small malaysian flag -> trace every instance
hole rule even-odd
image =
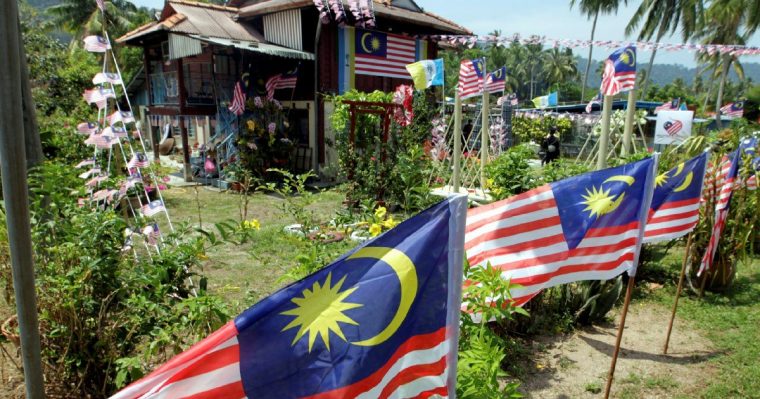
[[[128,134],[127,130],[123,127],[115,126],[110,126],[105,128],[101,134],[104,136],[107,136],[117,138],[125,138],[129,135]]]
[[[132,175],[127,177],[127,178],[124,183],[124,187],[127,189],[133,188],[138,184],[143,184],[143,180],[142,175],[138,172],[137,172]]]
[[[662,104],[662,105],[655,108],[654,113],[656,114],[661,111],[679,110],[680,106],[681,98],[676,98],[669,102]]]
[[[135,122],[135,119],[133,113],[128,111],[117,111],[108,116],[109,125],[113,126],[115,124],[120,122],[124,124],[129,123]]]
[[[150,165],[150,162],[148,158],[144,153],[140,152],[135,152],[126,166],[130,169],[139,168],[144,168]]]
[[[82,179],[88,179],[92,176],[95,175],[99,175],[101,171],[100,168],[96,167],[84,172],[77,176]]]
[[[485,84],[485,90],[489,93],[496,93],[505,91],[506,77],[506,66],[504,66],[488,74]]]
[[[730,103],[720,108],[720,111],[722,115],[738,118],[743,117],[744,106],[744,102],[742,101]]]
[[[663,126],[668,134],[672,136],[673,135],[675,135],[679,133],[683,127],[683,123],[678,120],[674,120],[676,121],[667,121]]]
[[[631,90],[635,86],[636,74],[636,46],[628,46],[619,49],[612,53],[605,62],[604,72],[600,91],[606,96],[613,96],[621,92],[626,92]]]
[[[461,99],[465,99],[479,95],[482,93],[484,75],[482,59],[477,59],[473,60],[462,60],[460,64],[458,91]]]
[[[753,191],[757,190],[758,183],[757,180],[757,175],[755,174],[751,176],[746,180],[746,188],[751,191]]]
[[[97,133],[99,126],[97,123],[89,122],[82,122],[77,125],[77,132],[83,134],[87,134],[87,135],[95,133]]]
[[[233,99],[228,109],[234,114],[239,116],[243,114],[245,110],[245,104],[246,96],[243,91],[242,84],[239,80],[235,86],[233,92]]]
[[[103,37],[95,35],[91,35],[84,38],[83,40],[84,44],[84,48],[86,51],[93,52],[101,53],[111,49],[110,43],[107,42]]]
[[[268,79],[265,86],[267,93],[267,99],[271,101],[274,97],[274,93],[277,87],[278,82],[281,78],[282,74],[278,74],[273,76]]]
[[[98,185],[100,183],[108,179],[108,175],[104,175],[100,176],[97,176],[86,182],[85,185],[88,187],[94,187]]]
[[[512,106],[515,106],[519,105],[519,101],[516,94],[515,93],[512,93],[502,96],[497,99],[497,105],[500,106],[505,105],[503,104],[508,104]]]
[[[701,261],[697,276],[700,276],[705,270],[709,270],[712,266],[719,242],[722,233],[728,216],[729,206],[738,172],[741,155],[740,151],[738,150],[724,156],[719,166],[718,175],[714,179],[713,189],[710,194],[710,198],[714,199],[715,203],[715,213],[712,232],[706,251]]]
[[[104,189],[96,191],[92,195],[92,199],[95,201],[101,201],[105,200],[109,197],[109,193],[110,194],[108,189]]]
[[[88,104],[96,104],[99,110],[105,107],[108,98],[116,98],[114,91],[110,89],[100,87],[89,90],[84,90],[83,97]]]
[[[115,137],[111,136],[105,136],[101,134],[93,134],[86,139],[85,142],[86,145],[90,145],[100,149],[110,149],[113,145],[117,143],[119,139]]]
[[[153,223],[146,226],[142,229],[142,233],[144,237],[147,244],[152,245],[157,245],[160,237],[160,232],[159,227],[157,223]]]
[[[78,169],[79,169],[86,166],[90,166],[95,164],[95,160],[93,159],[88,159],[80,162],[74,167]]]
[[[592,98],[585,108],[586,113],[591,113],[593,109],[593,105],[596,104],[601,104],[603,99],[603,95],[600,91],[594,98]]]
[[[154,200],[149,203],[142,206],[141,209],[142,215],[148,217],[152,217],[156,215],[161,212],[165,212],[166,210],[164,205],[161,200]]]
[[[120,85],[124,83],[120,75],[115,73],[108,73],[98,72],[92,80],[93,84],[98,85],[108,83],[115,85]]]

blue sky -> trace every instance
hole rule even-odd
[[[506,35],[517,33],[524,35],[531,35],[535,34],[558,39],[589,39],[591,23],[575,9],[571,10],[569,0],[416,0],[421,7],[447,18],[467,27],[478,34],[486,34],[496,29],[500,30]],[[616,15],[600,16],[595,37],[599,40],[626,40],[624,33],[625,26],[641,1],[631,0],[628,6],[622,6]],[[694,67],[693,54],[683,51],[670,53],[657,53],[656,63],[679,63]],[[156,8],[162,7],[164,0],[131,0],[139,5]],[[608,49],[595,49],[593,59],[601,59],[607,56]],[[760,35],[755,34],[748,44],[760,46]],[[664,42],[679,43],[680,37],[666,38]],[[750,57],[747,61],[760,63],[760,57]],[[641,53],[640,56],[648,61],[649,53]],[[584,56],[588,55],[586,49],[577,49]]]

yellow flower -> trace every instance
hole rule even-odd
[[[198,255],[198,259],[201,260],[208,260],[209,258],[205,253],[201,253],[199,254]]]
[[[387,214],[387,210],[386,208],[381,206],[382,207],[378,207],[375,211],[375,217],[379,219],[383,219],[386,215]]]
[[[247,128],[250,130],[254,130],[255,128],[255,122],[252,120],[248,120],[247,123]]]
[[[260,230],[261,224],[260,226],[260,222],[256,219],[252,219],[252,220],[243,222],[243,227],[247,229],[251,229]]]
[[[376,237],[377,236],[382,232],[382,228],[380,224],[374,223],[370,226],[369,231],[372,237]]]
[[[390,217],[381,224],[387,229],[391,229],[395,227],[398,223],[398,222],[394,220],[392,216]]]

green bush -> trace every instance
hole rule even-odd
[[[488,183],[492,195],[497,199],[501,199],[527,191],[540,185],[540,180],[534,174],[528,162],[529,160],[534,158],[535,154],[530,148],[524,145],[519,145],[508,150],[492,161],[486,167],[486,171],[488,178]]]
[[[569,119],[559,118],[548,116],[537,118],[531,118],[523,116],[517,116],[512,119],[512,127],[513,133],[521,143],[527,143],[531,141],[539,143],[547,136],[551,127],[556,126],[558,130],[556,135],[561,138],[563,136],[570,133],[572,129],[572,123]]]

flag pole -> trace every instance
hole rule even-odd
[[[629,277],[624,305],[622,311],[621,318],[617,334],[615,347],[610,367],[608,374],[605,392],[605,399],[609,398],[618,356],[619,352],[624,328],[628,309],[630,303],[635,282],[635,275]]]
[[[685,254],[683,259],[682,266],[674,302],[672,312],[667,331],[666,338],[663,349],[663,354],[667,354],[669,342],[676,313],[679,299],[682,290],[689,253],[693,239],[693,232],[690,232],[687,240]]]
[[[461,175],[462,135],[462,106],[461,97],[458,89],[455,88],[454,120],[453,138],[454,136],[452,163],[453,161],[453,190],[455,193],[459,193],[461,181]]]
[[[482,110],[481,114],[482,118],[481,123],[481,149],[480,147],[481,154],[480,177],[481,188],[484,199],[485,197],[485,192],[487,184],[487,179],[485,167],[488,161],[489,143],[489,116],[490,112],[489,97],[489,92],[485,89],[486,71],[486,60],[484,56],[483,61],[483,78],[484,86],[480,88],[483,90],[482,97]]]
[[[636,110],[635,88],[628,92],[627,108],[626,119],[624,129],[622,155],[625,156],[632,154],[632,138],[634,118]]]
[[[597,157],[597,171],[607,167],[607,156],[609,143],[610,125],[610,120],[612,108],[612,104],[613,96],[609,96],[605,95],[603,103],[602,124],[602,130],[600,135],[598,152]]]

